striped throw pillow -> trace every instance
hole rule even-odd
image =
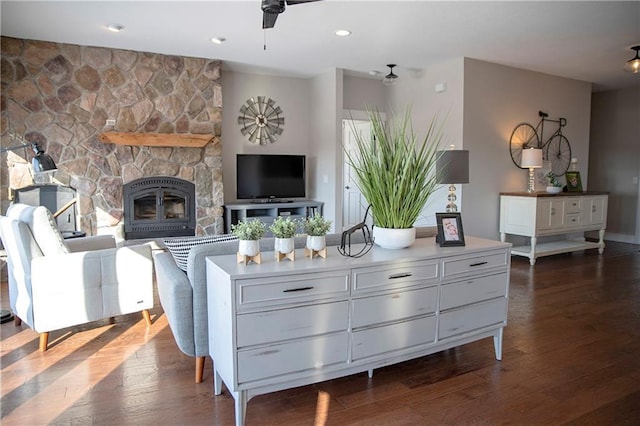
[[[162,239],[165,245],[172,255],[178,267],[182,270],[186,272],[188,255],[192,247],[207,244],[231,241],[235,241],[239,238],[230,234],[225,234],[223,235],[214,235],[190,237],[179,237]]]

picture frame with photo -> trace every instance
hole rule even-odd
[[[565,175],[567,186],[567,192],[583,192],[581,180],[580,173],[579,171],[566,171]]]
[[[461,213],[457,212],[450,212],[448,213],[436,213],[437,231],[436,240],[441,247],[452,246],[465,246],[464,232],[462,222]]]

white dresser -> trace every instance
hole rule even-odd
[[[503,328],[506,324],[510,265],[510,244],[470,237],[466,237],[466,247],[439,247],[432,238],[418,239],[410,249],[392,250],[375,247],[366,255],[358,259],[343,257],[331,246],[327,259],[296,256],[295,262],[287,261],[276,262],[272,253],[262,253],[262,264],[237,264],[235,255],[207,257],[207,278],[210,354],[214,361],[215,395],[221,394],[222,380],[236,401],[236,425],[243,425],[248,400],[253,396],[367,371],[372,375],[373,369],[400,362],[492,336],[496,358],[501,359]]]
[[[538,257],[593,248],[598,248],[601,254],[604,249],[605,245],[603,240],[607,221],[608,194],[601,192],[590,192],[550,194],[543,192],[537,193],[500,193],[500,239],[505,242],[508,234],[530,237],[530,245],[514,246],[511,253],[517,255],[528,257],[532,266]],[[585,231],[599,231],[599,242],[586,241],[580,233]],[[543,243],[538,243],[538,237],[566,234],[567,238]],[[576,233],[580,236],[572,235]]]

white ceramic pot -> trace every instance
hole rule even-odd
[[[253,257],[257,255],[260,251],[259,240],[239,240],[239,246],[238,251],[241,255]]]
[[[562,191],[562,187],[548,186],[546,188],[546,192],[549,193],[556,194],[561,192]]]
[[[410,247],[415,242],[416,230],[414,227],[401,229],[383,228],[375,226],[374,225],[373,232],[374,243],[382,248],[391,249],[400,249]]]
[[[295,249],[295,245],[294,238],[280,238],[276,237],[274,241],[274,250],[281,253],[287,254],[291,252]]]
[[[325,248],[326,246],[326,236],[309,236],[311,235],[307,236],[306,245],[307,248],[312,250],[319,251]]]

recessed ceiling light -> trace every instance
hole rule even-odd
[[[344,36],[349,36],[351,33],[351,31],[342,29],[344,30],[336,30],[335,33],[337,36],[346,37]]]
[[[107,24],[107,29],[113,32],[119,32],[125,28],[123,25],[119,24],[109,24],[108,26]]]
[[[211,37],[211,42],[212,42],[219,45],[225,42],[226,40],[226,38],[222,37],[213,37],[212,39]]]

